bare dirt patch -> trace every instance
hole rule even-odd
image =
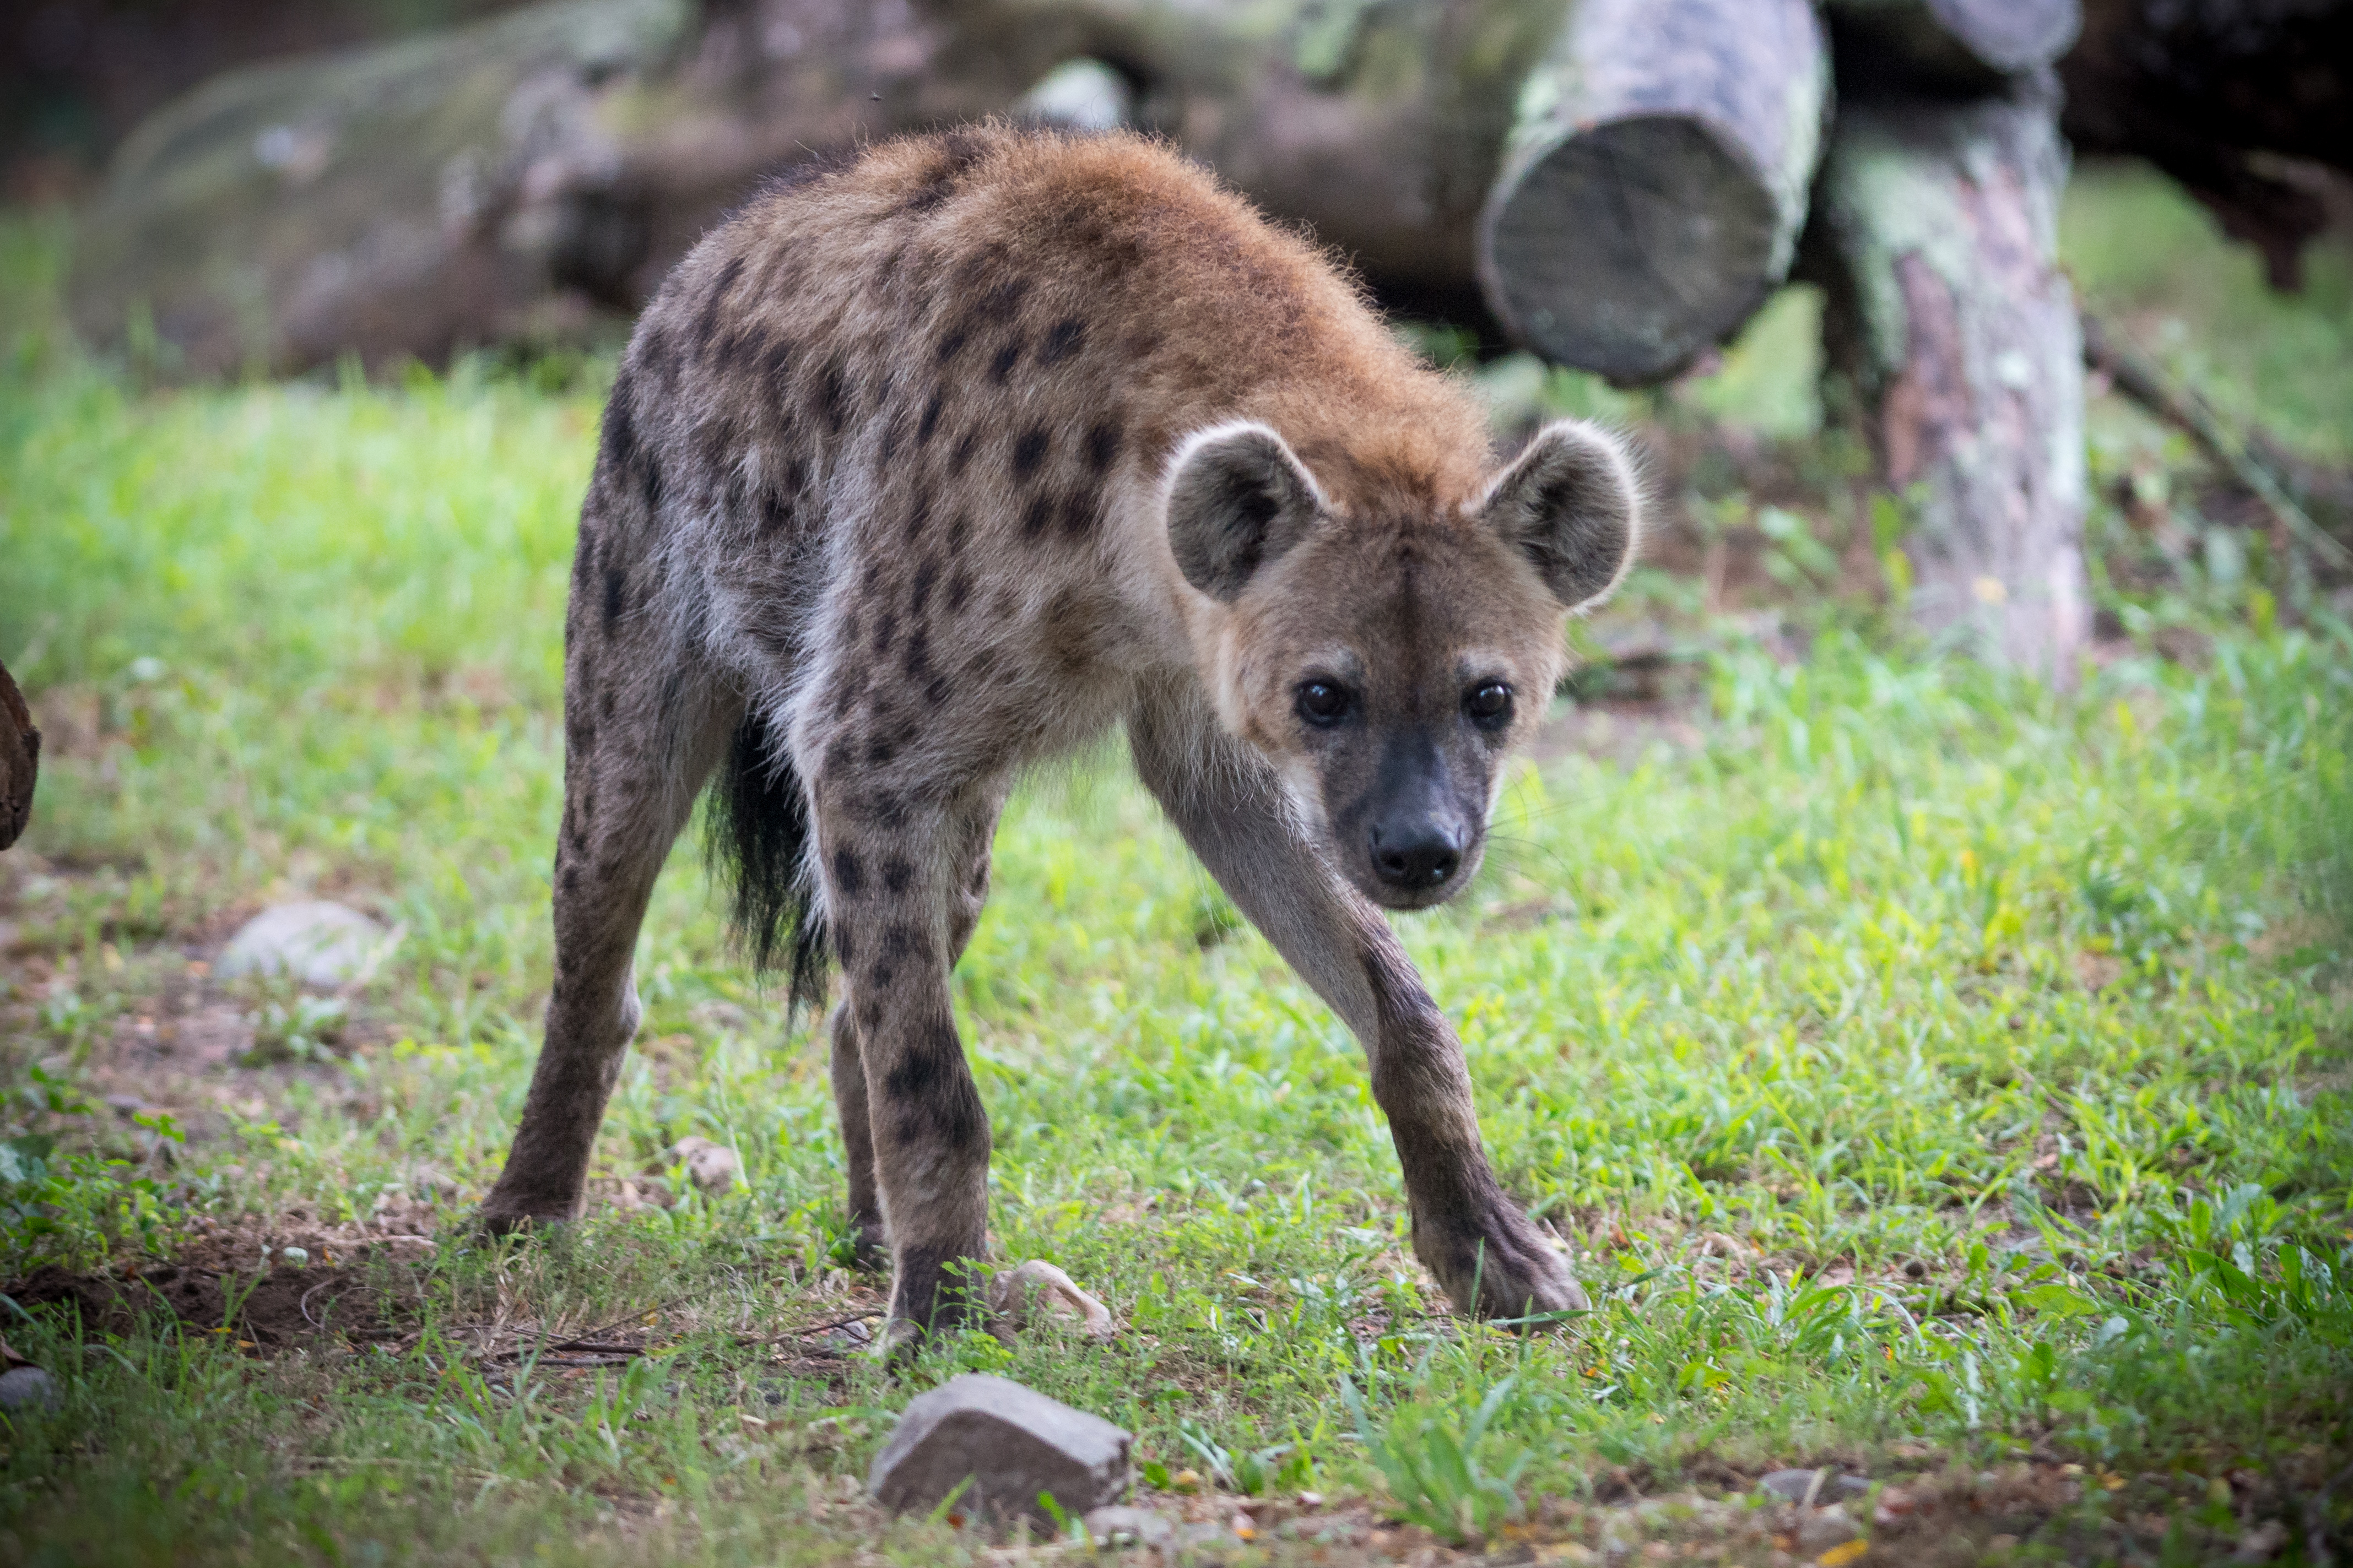
[[[404,1338],[416,1313],[417,1291],[412,1273],[392,1258],[359,1257],[345,1263],[308,1267],[208,1267],[203,1262],[166,1262],[105,1271],[78,1272],[47,1264],[6,1290],[27,1311],[61,1310],[76,1315],[85,1333],[122,1335],[174,1322],[185,1331],[227,1332],[243,1348],[274,1352],[340,1339],[353,1343],[385,1342]]]

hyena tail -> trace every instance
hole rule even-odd
[[[807,867],[811,829],[804,785],[767,714],[755,703],[748,707],[733,735],[729,754],[712,783],[706,810],[706,858],[714,878],[728,884],[732,895],[731,929],[758,973],[771,973],[784,966],[789,974],[789,1010],[824,999],[829,942]]]

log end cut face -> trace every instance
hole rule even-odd
[[[1788,263],[1780,224],[1765,182],[1745,152],[1687,114],[1633,115],[1583,130],[1542,155],[1517,182],[1498,190],[1482,220],[1482,284],[1491,307],[1522,342],[1546,358],[1596,372],[1623,385],[1655,382],[1675,374],[1746,320]]]

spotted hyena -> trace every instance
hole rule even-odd
[[[733,873],[733,918],[755,963],[787,966],[797,995],[843,974],[829,1035],[853,1224],[868,1260],[890,1259],[900,1335],[976,1310],[962,1266],[985,1255],[989,1123],[959,1043],[947,980],[986,900],[993,826],[1020,769],[1123,725],[1138,774],[1230,898],[1361,1038],[1404,1172],[1416,1251],[1461,1310],[1510,1317],[1583,1303],[1566,1264],[1501,1188],[1483,1155],[1461,1047],[1379,912],[1440,903],[1472,879],[1506,752],[1536,723],[1563,667],[1563,619],[1614,585],[1636,536],[1637,496],[1620,447],[1588,426],[1556,423],[1499,468],[1472,397],[1399,347],[1330,263],[1170,152],[1134,137],[1073,138],[992,128],[892,142],[779,183],[705,240],[675,269],[640,322],[614,386],[580,529],[566,627],[566,797],[554,869],[556,971],[544,1041],[514,1145],[484,1213],[493,1226],[577,1215],[594,1138],[638,1013],[630,956],[657,872],[707,779],[715,850]]]

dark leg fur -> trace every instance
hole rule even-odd
[[[831,1042],[830,1075],[843,1131],[848,1174],[848,1200],[858,1268],[881,1269],[891,1258],[874,1163],[874,1142],[864,1059],[856,1016],[846,1003],[835,1008],[828,1024]],[[956,868],[949,899],[947,967],[952,970],[972,936],[988,891],[990,841],[1002,797],[1002,791],[986,792],[980,807],[963,815],[950,861]]]
[[[609,641],[575,650],[567,677],[566,805],[556,859],[554,912],[556,965],[545,1034],[516,1138],[480,1217],[493,1231],[571,1218],[581,1214],[595,1138],[640,1010],[631,980],[632,952],[656,877],[724,739],[732,716],[713,707],[709,687],[686,692],[644,677],[653,660]]]

